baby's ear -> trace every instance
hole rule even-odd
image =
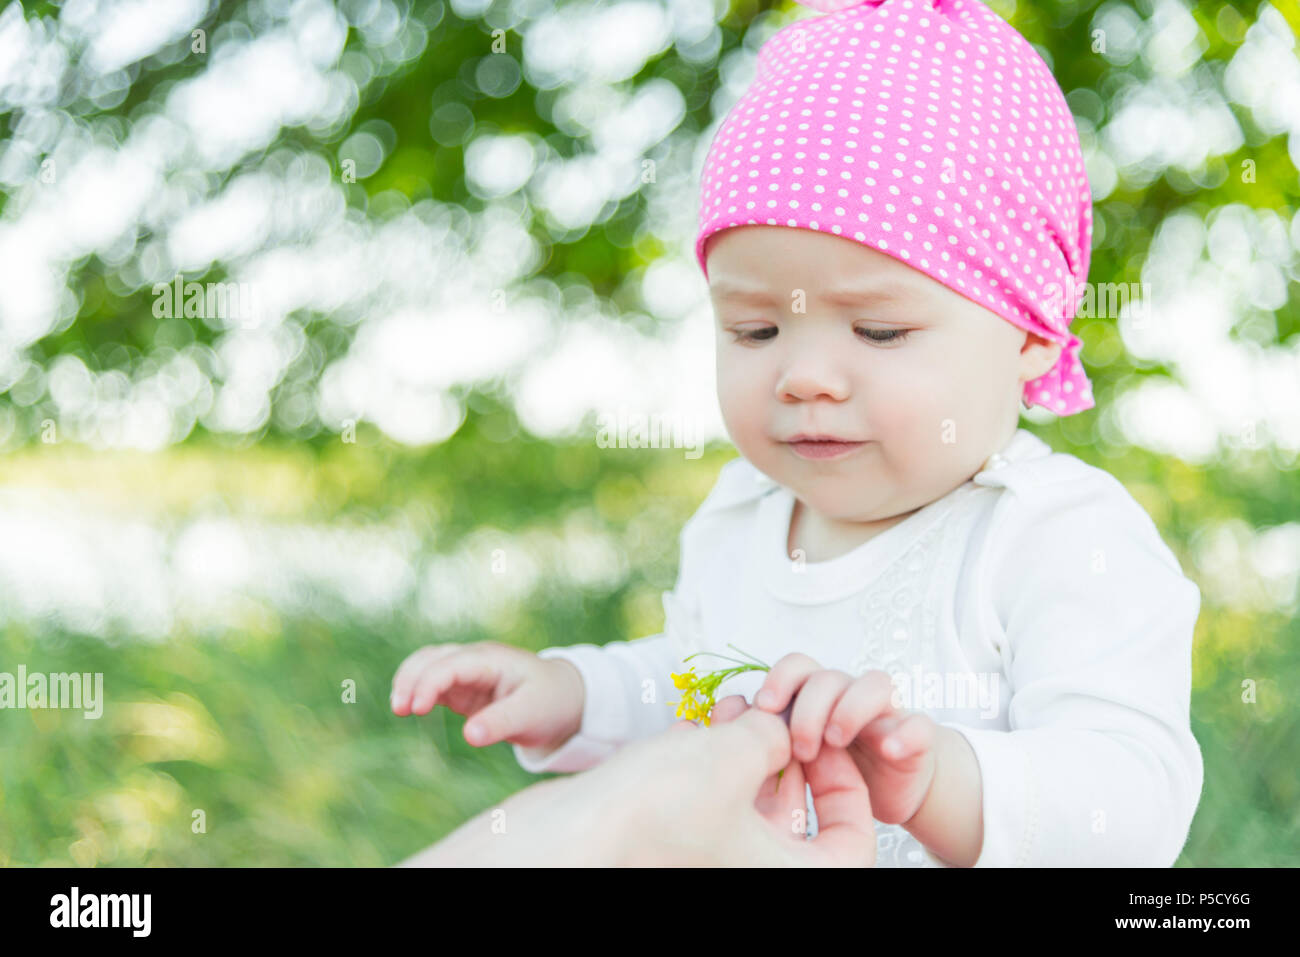
[[[1059,358],[1063,347],[1062,343],[1052,342],[1032,332],[1025,332],[1025,344],[1021,347],[1019,380],[1025,382],[1033,380],[1045,374],[1055,365]]]

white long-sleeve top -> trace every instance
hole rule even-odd
[[[1189,725],[1192,644],[1201,591],[1184,573],[1147,514],[1113,476],[1018,429],[1011,441],[967,482],[846,554],[824,562],[805,562],[785,554],[794,496],[741,457],[725,464],[711,493],[682,529],[678,580],[664,597],[665,632],[636,640],[545,648],[541,657],[562,656],[578,667],[586,688],[581,730],[555,750],[514,747],[520,766],[534,772],[580,771],[596,765],[624,743],[665,730],[676,721],[677,692],[669,676],[694,664],[699,674],[731,664],[715,657],[682,658],[698,650],[739,657],[728,642],[769,664],[796,650],[854,677],[879,668],[893,677],[899,707],[923,712],[966,737],[981,772],[983,844],[976,866],[1172,866],[1186,839],[1203,783],[1203,759]],[[879,866],[944,866],[901,826],[876,823]],[[722,683],[717,698],[735,693],[751,701],[766,675],[750,671]]]

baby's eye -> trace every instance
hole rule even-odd
[[[903,340],[911,330],[876,330],[860,328],[857,331],[864,336],[867,340],[878,343],[891,343]],[[872,333],[880,333],[883,335],[875,335]]]
[[[751,331],[743,331],[736,332],[735,337],[737,341],[764,341],[773,337],[777,331],[776,327],[765,327],[760,329]]]

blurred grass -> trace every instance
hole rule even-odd
[[[463,741],[463,718],[440,707],[428,716],[396,718],[387,707],[390,676],[403,655],[430,637],[293,621],[280,634],[220,640],[177,639],[160,648],[142,644],[111,645],[83,635],[34,636],[13,626],[0,633],[0,662],[25,662],[29,671],[103,671],[106,704],[100,720],[86,720],[79,711],[2,711],[4,734],[0,749],[0,864],[82,866],[371,866],[392,864],[451,832],[457,825],[539,778],[519,769],[507,744],[477,750]],[[1240,676],[1227,668],[1194,694],[1192,726],[1205,758],[1205,787],[1188,842],[1176,866],[1295,866],[1300,860],[1300,794],[1295,771],[1300,728],[1278,682],[1264,682],[1255,705],[1240,703]],[[1294,623],[1277,635],[1290,638],[1251,658],[1253,675],[1294,675],[1300,672]],[[356,704],[342,703],[342,681],[356,681]],[[206,813],[206,833],[190,830],[196,808]]]
[[[184,475],[172,499],[148,505],[175,518],[212,504],[214,495],[254,514],[317,520],[330,517],[320,497],[283,495],[284,487],[321,489],[336,481],[349,505],[333,514],[382,518],[386,512],[432,501],[440,517],[426,546],[444,551],[484,523],[511,531],[539,523],[559,523],[571,509],[589,508],[622,545],[630,570],[622,585],[604,591],[548,582],[499,619],[510,623],[504,634],[479,625],[437,635],[406,610],[380,622],[253,614],[244,629],[214,638],[174,633],[159,643],[123,638],[102,639],[34,625],[0,626],[0,672],[104,672],[104,717],[89,721],[77,710],[0,710],[0,864],[102,866],[370,866],[397,863],[538,778],[519,768],[507,743],[476,750],[462,739],[463,718],[439,707],[429,716],[395,718],[386,702],[392,673],[409,651],[429,642],[492,639],[531,648],[634,637],[656,632],[663,623],[658,597],[676,578],[678,533],[735,450],[715,448],[693,462],[674,452],[619,451],[509,437],[509,448],[485,439],[474,416],[460,435],[431,451],[354,446],[324,451],[320,459],[290,449],[278,459],[264,447],[236,452],[195,443],[154,457],[83,459],[75,472],[54,448],[8,461],[0,472],[4,484],[47,480],[122,504],[114,490],[134,484],[136,500],[169,475]],[[1196,819],[1178,866],[1295,866],[1300,863],[1300,788],[1296,775],[1300,722],[1292,687],[1300,668],[1300,628],[1284,615],[1252,615],[1203,603],[1195,647],[1192,727],[1205,755],[1205,783]],[[1184,539],[1209,517],[1221,518],[1225,505],[1182,464],[1129,452],[1099,464],[1155,498],[1162,487],[1161,530],[1190,574]],[[1254,704],[1241,700],[1245,679],[1256,681]],[[355,681],[356,703],[343,701],[344,681]],[[250,474],[281,475],[279,482],[252,482]],[[196,809],[204,814],[206,831],[192,830]]]
[[[104,717],[86,720],[80,711],[7,711],[0,769],[5,826],[0,834],[0,861],[6,864],[216,866],[387,865],[442,836],[462,821],[524,786],[530,776],[518,769],[507,747],[476,752],[459,734],[463,719],[443,709],[424,717],[396,718],[387,707],[389,680],[401,656],[429,636],[387,634],[296,621],[279,634],[210,640],[177,638],[163,647],[127,643],[116,649],[94,638],[60,635],[39,643],[17,628],[7,628],[0,640],[0,660],[24,662],[31,671],[104,672]],[[343,681],[355,681],[356,703],[343,702]],[[206,833],[193,832],[194,810],[204,811]]]

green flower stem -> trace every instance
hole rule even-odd
[[[696,687],[707,691],[710,699],[719,685],[730,677],[751,671],[770,671],[771,667],[756,657],[728,642],[727,646],[750,659],[754,663],[743,662],[722,654],[710,652],[696,652],[681,660],[686,661],[701,655],[708,655],[737,663],[737,667],[711,672],[701,677]],[[776,793],[779,793],[780,782],[784,772],[783,768],[777,775]]]

